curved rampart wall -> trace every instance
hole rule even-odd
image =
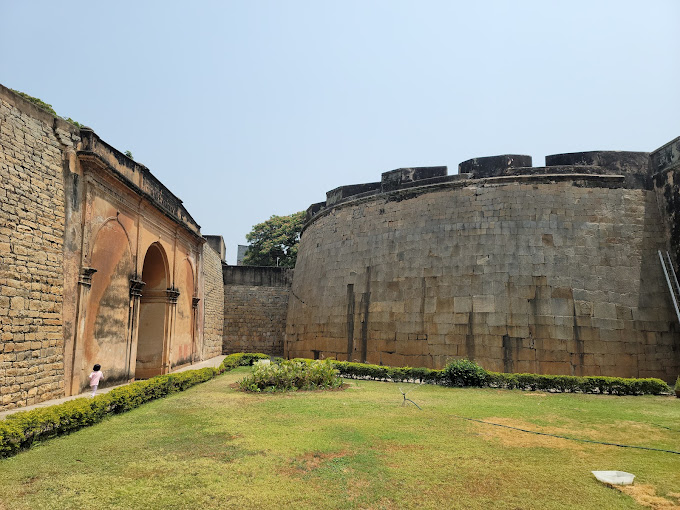
[[[657,251],[667,246],[654,191],[624,188],[625,176],[576,174],[573,166],[561,175],[521,175],[481,179],[445,180],[433,185],[358,196],[330,206],[318,204],[309,209],[315,215],[308,224],[300,242],[287,321],[285,355],[289,357],[330,357],[396,366],[442,367],[450,358],[471,357],[488,370],[553,374],[675,378],[680,369],[676,327]]]

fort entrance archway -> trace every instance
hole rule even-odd
[[[150,246],[145,255],[142,274],[142,280],[145,284],[140,301],[140,311],[135,375],[137,379],[151,377],[163,373],[165,365],[167,365],[167,356],[165,347],[167,334],[168,280],[167,258],[162,247],[159,243],[155,243]]]

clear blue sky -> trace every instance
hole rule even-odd
[[[236,249],[254,223],[300,210],[325,199],[325,192],[338,186],[379,180],[382,172],[405,166],[448,165],[450,174],[456,173],[458,162],[474,157],[509,153],[530,154],[538,167],[546,154],[591,150],[651,151],[680,134],[680,2],[676,0],[518,1],[266,1],[212,2],[136,1],[94,2],[0,0],[0,84],[40,97],[63,116],[79,120],[121,151],[128,150],[183,201],[205,234],[224,235],[229,263],[235,263]]]

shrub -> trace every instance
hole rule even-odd
[[[251,375],[239,381],[240,389],[247,391],[289,391],[338,388],[342,383],[337,371],[329,360],[322,361],[318,360],[308,363],[292,360],[288,361],[284,360],[279,364],[256,364]]]
[[[226,356],[221,364],[219,369],[220,373],[231,370],[239,366],[249,366],[259,359],[270,359],[270,356],[260,353],[236,353]]]
[[[472,361],[464,359],[451,362],[442,370],[424,368],[392,367],[342,361],[331,361],[342,377],[358,379],[389,380],[397,382],[406,381],[453,386],[488,386],[498,388],[563,392],[576,392],[617,395],[633,395],[650,394],[657,395],[667,393],[671,390],[666,383],[659,379],[630,379],[594,376],[586,377],[555,375],[523,374],[488,372]],[[308,359],[295,359],[300,362],[311,363]]]
[[[447,364],[443,371],[448,385],[461,387],[468,386],[481,387],[485,385],[487,378],[487,372],[479,365],[473,361],[466,359],[458,359]]]
[[[532,390],[563,392],[576,392],[617,395],[639,395],[648,394],[657,395],[670,392],[670,388],[664,381],[654,378],[639,379],[596,376],[572,376],[528,374],[515,374],[487,372],[487,386],[511,389]]]

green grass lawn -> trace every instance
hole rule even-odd
[[[244,367],[208,382],[65,437],[55,439],[0,462],[0,509],[122,508],[127,509],[228,508],[386,508],[617,509],[641,508],[641,500],[678,505],[680,494],[680,455],[569,441],[463,420],[464,416],[522,428],[582,438],[680,451],[680,399],[665,397],[621,397],[541,393],[488,389],[459,389],[349,380],[345,391],[280,394],[244,394],[229,387],[250,370]],[[591,470],[623,470],[638,476],[631,496],[601,484],[592,477]],[[403,406],[399,386],[422,408]]]

